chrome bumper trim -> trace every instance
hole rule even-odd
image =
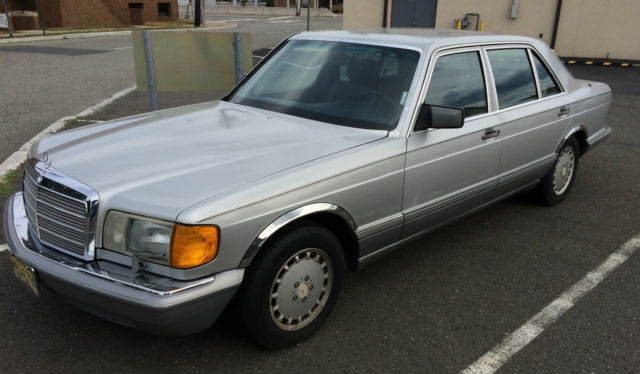
[[[587,137],[587,142],[590,148],[596,145],[607,137],[612,131],[611,127],[607,126],[603,127],[588,138]]]

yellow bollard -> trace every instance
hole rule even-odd
[[[484,31],[484,21],[479,21],[479,31],[482,31],[480,32]]]
[[[457,28],[457,30],[461,30],[461,25],[462,21],[461,20],[457,20],[456,30]]]

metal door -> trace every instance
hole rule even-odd
[[[534,97],[520,104],[507,107],[498,111],[501,123],[495,128],[501,132],[503,139],[503,146],[498,170],[499,176],[500,192],[505,193],[538,180],[550,169],[555,159],[556,147],[564,132],[568,127],[570,119],[569,110],[570,99],[561,93],[550,99],[542,98],[536,70],[532,69],[533,57],[527,50],[526,46],[512,45],[491,48],[487,50],[497,92],[501,84],[497,80],[500,74],[504,75],[504,71],[515,71],[518,62],[527,66],[530,70],[529,82],[533,81]],[[520,53],[520,58],[503,56],[501,60],[507,60],[502,66],[491,61],[491,53],[502,51]],[[519,87],[518,91],[524,91],[520,83],[511,85]],[[500,96],[496,99],[500,106]],[[517,77],[523,76],[519,73]]]
[[[437,0],[394,0],[392,6],[391,23],[391,27],[409,27],[430,28],[434,28],[435,24],[437,7]]]
[[[403,206],[405,221],[403,237],[410,237],[446,223],[497,198],[498,172],[502,140],[495,128],[499,123],[498,118],[489,111],[491,104],[486,81],[488,67],[482,63],[481,50],[478,46],[440,52],[433,58],[429,69],[428,88],[450,103],[451,107],[468,107],[468,115],[461,128],[431,129],[410,134],[407,144]],[[476,113],[472,112],[479,98],[485,107]],[[428,102],[437,105],[446,105],[440,102]],[[427,90],[427,96],[423,101],[431,100]],[[442,58],[442,66],[436,66]],[[466,57],[453,61],[462,56]]]

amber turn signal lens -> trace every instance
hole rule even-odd
[[[170,266],[178,268],[192,268],[201,265],[210,261],[216,257],[218,250],[218,246],[219,232],[217,227],[213,226],[188,226],[175,223],[172,236],[170,255]]]

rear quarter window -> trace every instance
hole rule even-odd
[[[542,62],[540,58],[534,53],[532,53],[534,63],[538,77],[539,82],[542,96],[544,97],[556,94],[561,92],[560,87],[547,68]]]

